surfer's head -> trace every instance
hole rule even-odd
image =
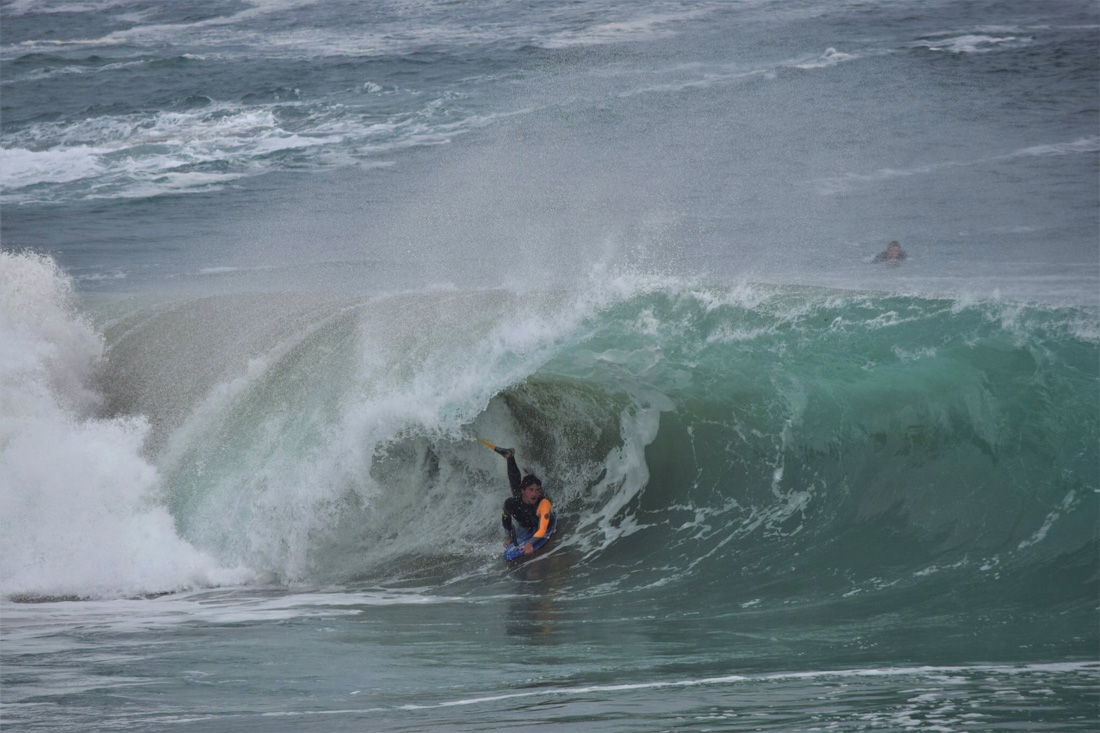
[[[519,486],[522,498],[527,503],[534,503],[542,493],[542,489],[541,480],[533,474],[528,474],[521,479]]]

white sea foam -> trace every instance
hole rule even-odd
[[[105,273],[101,272],[80,274],[81,275],[74,276],[74,280],[85,282],[97,282],[113,280],[119,280],[127,278],[127,273],[117,270],[116,271]]]
[[[78,627],[85,631],[119,634],[139,633],[187,624],[259,623],[304,618],[322,618],[362,614],[364,607],[470,603],[469,599],[438,595],[428,595],[412,590],[377,589],[334,593],[287,593],[265,589],[226,588],[213,591],[184,592],[149,598],[126,598],[78,601],[63,600],[32,604],[5,604],[4,609],[6,651],[35,653],[41,650],[41,640],[68,633]]]
[[[1022,550],[1043,541],[1046,538],[1053,526],[1063,514],[1072,510],[1078,502],[1075,491],[1071,490],[1063,500],[1059,507],[1049,513],[1041,527],[1030,537],[1020,542],[1017,549]]]
[[[893,179],[932,174],[954,168],[979,166],[1022,158],[1089,154],[1100,151],[1100,137],[1090,137],[1067,142],[1043,144],[1015,150],[1005,154],[963,161],[949,160],[905,168],[882,168],[872,172],[863,174],[849,173],[816,181],[818,194],[831,195],[845,192],[862,185],[871,185],[883,183]]]
[[[671,36],[675,31],[672,24],[698,19],[708,14],[708,10],[691,9],[677,12],[656,13],[635,17],[607,21],[589,26],[583,29],[558,32],[540,42],[543,47],[554,49],[576,46],[597,45],[656,39]]]
[[[795,67],[801,69],[814,69],[825,68],[836,65],[843,62],[858,59],[857,55],[837,51],[835,48],[829,47],[819,58],[812,60],[794,64]]]
[[[399,707],[403,710],[418,710],[443,707],[477,705],[513,699],[550,696],[563,697],[596,693],[609,693],[722,685],[736,685],[760,681],[781,682],[806,680],[899,677],[915,680],[941,679],[948,674],[951,678],[978,675],[1014,676],[1054,674],[1070,674],[1095,675],[1099,668],[1092,662],[1073,662],[1067,663],[1016,665],[935,666],[891,667],[813,671],[756,675],[731,674],[711,677],[615,684],[547,688],[452,700],[431,704],[408,704]],[[942,681],[963,682],[962,678]]]
[[[31,13],[37,14],[95,12],[100,12],[129,4],[129,0],[86,0],[82,2],[57,3],[40,0],[13,0],[5,5],[5,13],[13,16]]]
[[[224,109],[191,113],[163,112],[152,116],[136,115],[88,119],[77,125],[39,124],[7,137],[0,155],[4,201],[17,202],[65,197],[77,181],[83,183],[77,198],[119,197],[126,198],[161,192],[192,190],[240,178],[249,160],[276,152],[325,144],[325,138],[307,138],[281,129],[269,109]],[[226,172],[194,170],[190,168],[224,161],[234,164],[239,170]],[[48,186],[43,192],[43,184],[68,184]]]
[[[7,596],[111,596],[165,591],[242,579],[242,573],[226,571],[177,536],[171,515],[153,499],[158,473],[140,454],[148,424],[141,417],[98,418],[95,413],[101,399],[91,383],[104,354],[101,336],[73,309],[70,281],[49,257],[0,252],[0,594]]]
[[[1038,156],[1056,156],[1100,152],[1100,137],[1089,137],[1070,142],[1040,145],[1026,148],[1016,151],[1011,155],[1015,157]]]
[[[617,540],[630,535],[644,528],[633,515],[626,514],[627,507],[643,492],[649,480],[649,468],[645,459],[645,449],[656,437],[662,411],[671,409],[672,403],[657,392],[644,397],[649,404],[626,409],[620,417],[623,445],[612,450],[605,460],[606,474],[593,491],[609,494],[600,512],[578,526],[577,532],[582,549],[590,556],[608,547]]]
[[[85,145],[77,145],[71,147],[38,151],[21,148],[0,148],[0,187],[11,190],[43,183],[66,183],[100,175],[105,168],[98,157],[110,151],[106,149]]]
[[[943,51],[958,54],[986,53],[1008,45],[1022,45],[1030,42],[1030,38],[1021,38],[1014,35],[1004,36],[992,36],[979,33],[970,33],[939,39],[926,39],[914,42],[913,46],[926,48],[932,51]]]
[[[297,161],[305,157],[318,167],[355,165],[384,166],[392,164],[377,158],[405,148],[444,144],[458,135],[524,111],[456,118],[444,115],[441,122],[428,122],[442,102],[437,99],[427,100],[421,110],[383,118],[364,119],[353,109],[321,107],[309,108],[292,98],[277,104],[300,106],[312,119],[308,134],[289,129],[278,117],[273,105],[245,106],[217,104],[186,112],[173,111],[87,118],[75,124],[50,122],[35,124],[0,137],[0,202],[15,203],[64,201],[73,199],[130,198],[213,189],[243,177],[257,175],[281,167],[287,158]]]
[[[318,0],[250,0],[239,9],[226,15],[207,17],[199,20],[157,24],[139,24],[126,29],[113,32],[104,37],[83,41],[84,43],[108,45],[126,43],[155,43],[178,39],[192,32],[207,32],[210,39],[215,39],[210,30],[250,22],[261,16],[316,4]],[[239,43],[241,39],[234,34],[224,40],[230,43]],[[80,8],[86,10],[100,9],[93,6]],[[107,8],[113,6],[112,2],[102,7]]]

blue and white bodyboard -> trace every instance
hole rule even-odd
[[[545,545],[553,535],[556,527],[556,517],[553,513],[551,516],[546,536],[542,538],[532,540],[530,536],[526,536],[521,538],[517,537],[516,543],[506,546],[503,553],[503,561],[510,562],[525,557],[521,545],[530,540],[535,552]]]

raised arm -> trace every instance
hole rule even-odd
[[[511,489],[512,495],[518,499],[521,494],[520,487],[521,477],[521,473],[514,457],[514,452],[510,451],[506,454],[507,464],[507,472]]]

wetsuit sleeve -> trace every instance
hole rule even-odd
[[[521,473],[514,456],[507,456],[507,471],[512,494],[516,499],[520,498],[521,493],[519,485],[521,480]]]
[[[547,536],[552,508],[551,502],[544,497],[540,502],[537,508],[537,513],[539,520],[538,528],[531,539],[540,539]]]

